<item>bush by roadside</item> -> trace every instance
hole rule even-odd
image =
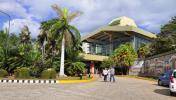
[[[8,72],[6,70],[2,69],[0,69],[0,77],[4,77],[8,76]]]
[[[17,68],[14,73],[16,79],[17,78],[25,78],[23,79],[27,78],[30,78],[30,69],[26,67],[21,67],[23,68]]]
[[[57,74],[55,70],[56,69],[50,68],[46,70],[44,70],[42,71],[41,76],[42,79],[55,79],[56,78],[56,74]]]
[[[85,70],[85,68],[86,64],[82,62],[73,62],[75,63],[71,63],[73,64],[66,69],[66,70],[68,74],[68,75],[73,76],[79,76],[80,74],[84,74]]]

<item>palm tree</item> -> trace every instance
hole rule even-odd
[[[22,63],[23,66],[28,66],[30,62],[28,60],[29,57],[28,56],[31,50],[32,50],[32,46],[31,35],[30,37],[31,32],[29,30],[28,26],[25,25],[22,29],[20,35],[19,33],[20,40],[19,51],[22,58],[23,56],[23,62],[22,60],[23,65]]]
[[[57,23],[58,19],[50,19],[52,20],[44,21],[41,23],[40,31],[40,34],[38,36],[38,42],[41,48],[42,52],[42,60],[44,63],[44,59],[48,56],[49,58],[50,52],[53,59],[54,58],[56,49],[56,42],[55,38],[56,39],[49,31],[51,28],[53,24]]]
[[[30,36],[30,32],[28,26],[25,25],[22,29],[20,35],[20,39],[22,44],[27,44],[31,43],[30,38],[31,40]]]
[[[58,15],[58,19],[57,23],[53,24],[50,30],[50,31],[53,35],[55,37],[60,39],[58,40],[61,40],[61,54],[60,71],[59,76],[63,76],[65,75],[64,72],[64,66],[65,50],[65,46],[67,50],[71,49],[73,47],[78,47],[75,45],[80,43],[80,34],[77,28],[69,24],[69,22],[70,22],[75,18],[81,14],[80,12],[74,12],[70,13],[69,14],[68,9],[64,8],[64,9],[61,8],[57,5],[55,4],[51,6],[56,12]],[[60,42],[60,41],[56,41],[59,42]]]
[[[42,29],[41,28],[40,34],[38,36],[38,41],[42,51],[42,62],[44,63],[45,52],[45,48],[47,37],[47,32]]]

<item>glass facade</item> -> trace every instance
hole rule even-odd
[[[144,38],[139,37],[135,36],[134,38],[135,38],[134,40],[135,42],[134,41],[135,45],[134,43],[135,47],[134,49],[137,50],[142,46],[140,45],[145,44],[150,43],[150,41]]]
[[[133,44],[134,49],[137,51],[139,49],[142,44],[146,44],[150,42],[149,40],[141,37],[135,36],[131,36],[129,37],[125,37],[113,40],[111,43],[103,43],[105,44],[101,43],[95,43],[93,42],[89,43],[89,48],[88,46],[89,50],[88,48],[90,54],[98,55],[102,55],[107,56],[111,54],[116,48],[118,48],[119,45],[125,43],[129,42]]]

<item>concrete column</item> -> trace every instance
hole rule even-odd
[[[110,48],[109,52],[110,56],[112,54],[113,50],[112,38],[112,34],[109,33],[109,38],[110,46],[109,50]]]
[[[133,47],[135,51],[136,49],[136,38],[134,34],[133,39]]]
[[[94,69],[95,65],[93,61],[91,61],[90,67],[90,71],[92,78],[94,75],[94,71],[95,67]]]

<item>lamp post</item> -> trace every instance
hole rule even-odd
[[[10,32],[10,22],[11,18],[9,14],[1,10],[0,9],[0,13],[2,13],[8,17],[9,18],[8,25],[7,35],[6,42],[6,57],[8,52],[8,50],[7,52],[8,44],[8,40]]]
[[[10,30],[10,22],[11,18],[9,14],[5,12],[0,10],[0,12],[7,16],[9,18],[8,27],[8,32],[7,32],[9,36]]]

